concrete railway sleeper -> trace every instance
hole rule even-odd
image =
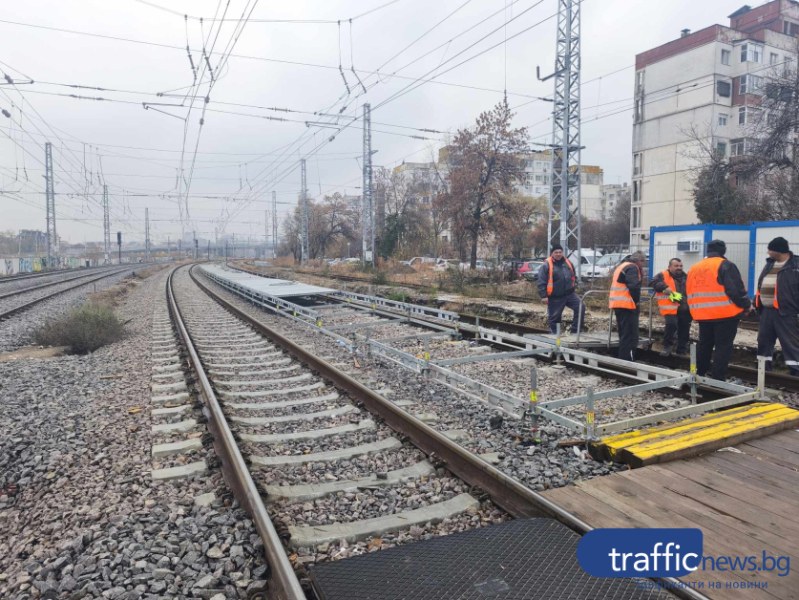
[[[309,564],[351,554],[352,547],[368,550],[482,524],[535,515],[553,517],[581,534],[589,528],[574,517],[452,440],[463,437],[464,431],[439,432],[425,423],[426,414],[405,403],[390,401],[329,363],[250,316],[195,279],[216,303],[197,294],[183,269],[172,276],[172,312],[185,320],[178,325],[197,372],[216,446],[228,447],[222,454],[233,489],[251,513],[264,540],[274,579],[271,583],[279,598],[292,584],[293,569],[303,577]],[[223,381],[249,381],[260,387],[261,374],[246,376],[228,367],[220,356],[214,357],[217,375],[202,370],[203,352],[191,344],[192,335],[205,331],[208,313],[220,314],[220,303],[228,312],[228,324],[213,316],[217,328],[245,320],[252,329],[253,339],[265,338],[311,372],[319,386],[290,396],[292,388],[307,387],[303,381],[273,397],[230,396],[218,400],[216,390]],[[251,364],[232,354],[227,358],[240,369]],[[278,526],[273,525],[259,491],[266,492],[269,509]],[[280,534],[294,550],[287,561]],[[685,591],[684,597],[701,598],[697,593]],[[493,501],[471,491],[484,490]]]

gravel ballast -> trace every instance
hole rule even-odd
[[[153,444],[151,402],[151,323],[156,303],[164,303],[165,270],[137,282],[117,310],[122,321],[129,321],[127,338],[88,355],[0,361],[0,425],[4,434],[0,441],[0,598],[240,598],[265,589],[265,568],[260,541],[251,522],[229,494],[210,450],[201,450],[210,467],[206,473],[183,481],[153,482],[150,471],[160,464],[150,455]],[[13,342],[18,347],[24,342],[22,326]]]

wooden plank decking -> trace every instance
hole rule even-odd
[[[575,485],[547,491],[544,495],[595,527],[698,527],[704,532],[704,551],[706,556],[761,556],[764,550],[773,556],[790,556],[791,572],[786,578],[764,572],[720,572],[698,571],[682,580],[689,582],[721,582],[721,589],[710,589],[706,586],[699,591],[712,598],[727,599],[761,599],[766,600],[799,598],[799,431],[790,430],[734,446],[740,452],[723,450],[697,457],[654,465],[580,482]],[[726,582],[766,582],[767,589],[729,589]]]

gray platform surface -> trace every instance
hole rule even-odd
[[[651,581],[639,582],[627,579],[604,579],[591,577],[582,570],[577,561],[576,552],[579,536],[563,525],[551,519],[532,518],[511,521],[502,524],[441,537],[338,561],[319,564],[311,568],[310,576],[314,590],[320,600],[533,600],[577,599],[584,600],[663,600],[674,597],[660,589],[650,589]]]

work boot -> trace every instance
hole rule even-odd
[[[673,352],[672,347],[670,346],[666,346],[660,353],[661,358],[662,357],[668,357],[672,356]]]

